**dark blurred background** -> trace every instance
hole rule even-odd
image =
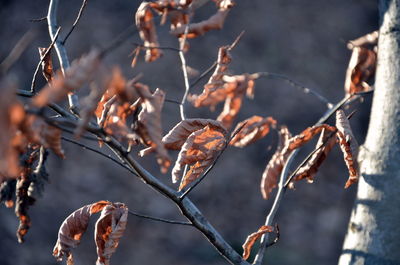
[[[345,42],[377,29],[378,23],[376,0],[339,0],[331,1],[291,0],[262,0],[239,1],[228,16],[223,30],[209,32],[205,36],[190,40],[191,49],[186,55],[188,65],[200,71],[205,70],[216,58],[218,47],[231,43],[243,29],[246,33],[232,53],[234,58],[230,69],[233,74],[248,72],[267,71],[283,74],[321,93],[333,102],[338,102],[344,95],[343,88],[345,72],[351,53],[346,48]],[[18,244],[15,234],[18,222],[12,210],[0,206],[0,264],[56,264],[51,254],[60,224],[74,210],[86,204],[101,200],[119,201],[127,204],[131,210],[160,217],[183,220],[175,206],[123,169],[95,154],[65,142],[66,160],[61,160],[52,154],[48,166],[51,184],[47,185],[44,195],[30,210],[32,226],[23,245]],[[297,183],[295,191],[288,191],[276,218],[282,231],[279,243],[267,250],[264,264],[311,264],[332,265],[337,263],[356,189],[356,186],[343,190],[348,174],[339,148],[335,147],[322,167],[313,184]],[[243,149],[228,148],[211,173],[190,196],[207,218],[241,254],[241,246],[247,236],[263,224],[273,200],[263,201],[259,189],[260,177],[276,146],[277,135],[274,131],[264,139]],[[192,228],[166,224],[130,216],[127,229],[117,251],[112,258],[112,264],[227,264],[200,233]],[[39,57],[37,47],[46,47],[50,43],[46,22],[29,22],[30,19],[46,16],[49,1],[0,0],[0,61],[5,57],[25,32],[35,29],[37,36],[10,72],[17,76],[20,89],[28,89]],[[272,116],[282,124],[286,124],[292,133],[297,133],[316,122],[327,108],[312,95],[307,95],[279,80],[262,79],[257,81],[254,100],[245,99],[237,122],[253,115]],[[71,61],[94,47],[107,47],[120,32],[133,24],[135,12],[140,2],[121,0],[89,1],[82,19],[66,44]],[[166,91],[168,99],[180,100],[184,91],[183,81],[178,54],[174,51],[165,51],[162,59],[150,64],[144,63],[142,57],[134,69],[130,68],[131,56],[134,42],[141,42],[136,34],[104,59],[108,65],[120,65],[126,77],[131,78],[140,72],[145,73],[142,81],[154,89],[158,87]],[[94,219],[79,246],[74,252],[76,264],[94,264],[97,257],[93,239]],[[362,144],[368,125],[370,97],[362,103],[354,103],[347,112],[358,109],[351,122],[358,141]],[[59,1],[59,23],[63,28],[61,35],[64,36],[77,15],[81,0]],[[180,120],[178,105],[165,103],[163,117],[165,132]],[[136,158],[148,169],[166,183],[170,183],[170,175],[161,175],[153,157]],[[214,112],[204,108],[196,109],[186,104],[187,117],[216,118],[221,107]],[[168,34],[168,26],[158,26],[160,46],[178,47],[176,39]],[[193,21],[199,21],[211,15],[216,8],[211,2],[197,11]],[[313,149],[311,144],[300,153],[299,160]],[[201,83],[190,92],[201,93]],[[41,76],[37,87],[45,85]],[[92,142],[87,142],[91,146],[97,146]]]

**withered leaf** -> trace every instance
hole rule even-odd
[[[114,203],[108,205],[104,207],[99,218],[96,223],[95,234],[95,238],[97,249],[98,258],[96,264],[99,265],[109,265],[111,256],[116,250],[120,239],[122,237],[126,227],[128,214],[128,208],[122,203]]]
[[[170,159],[162,141],[162,137],[161,114],[162,107],[164,102],[165,94],[162,90],[157,88],[155,92],[152,94],[147,86],[139,86],[137,90],[142,99],[142,109],[138,116],[138,126],[137,131],[140,136],[145,144],[155,150],[157,155],[157,161],[161,168],[161,172],[165,173],[171,164]]]
[[[222,1],[218,1],[217,4],[218,9],[217,13],[213,15],[206,20],[196,23],[189,24],[187,38],[194,38],[203,35],[207,32],[211,30],[217,30],[222,29],[226,18],[230,10],[234,6],[234,2],[231,0],[224,0]],[[177,37],[182,37],[185,32],[186,24],[174,28],[169,32]]]
[[[262,138],[268,134],[271,126],[275,127],[277,122],[271,117],[264,118],[260,116],[255,115],[237,124],[236,129],[235,127],[234,132],[238,130],[241,126],[242,128],[231,140],[229,144],[238,147],[243,147],[248,145]]]
[[[156,31],[153,20],[153,16],[149,2],[143,1],[139,7],[136,13],[135,18],[135,22],[139,32],[141,38],[144,42],[144,46],[146,47],[145,61],[150,62],[154,61],[163,55],[162,54],[161,50],[157,48],[159,45],[158,43]]]
[[[211,165],[219,154],[225,147],[227,142],[224,134],[208,125],[207,126],[190,134],[180,152],[172,172],[172,180],[174,183],[178,180],[181,171],[185,165],[189,165],[190,169],[182,179],[179,190],[181,190],[199,177],[206,168]]]
[[[91,215],[100,211],[105,207],[111,203],[103,200],[95,203],[87,205],[75,211],[65,219],[60,228],[58,234],[58,239],[56,243],[53,251],[53,255],[58,261],[62,260],[63,256],[67,256],[67,265],[73,265],[73,257],[70,249],[76,248],[80,242],[82,236],[88,227],[89,219]]]
[[[274,228],[272,226],[268,226],[262,225],[258,230],[258,231],[251,234],[247,237],[245,242],[242,247],[243,247],[243,259],[246,260],[249,258],[251,251],[251,249],[256,241],[262,237],[265,233],[273,232]]]
[[[277,187],[278,178],[288,158],[292,151],[287,148],[291,137],[291,134],[286,126],[282,126],[279,131],[279,143],[277,149],[272,157],[268,163],[263,173],[260,187],[262,195],[264,199],[269,199],[270,194],[275,187]]]
[[[96,50],[92,50],[90,53],[73,62],[70,67],[66,69],[64,74],[60,71],[55,75],[51,83],[48,83],[33,99],[33,104],[37,107],[43,107],[52,102],[57,102],[65,98],[68,94],[73,92],[81,87],[86,83],[90,81],[97,69],[100,64],[100,53]]]
[[[312,182],[314,177],[322,163],[324,162],[327,156],[335,144],[336,140],[335,133],[327,130],[323,129],[319,139],[316,145],[317,150],[308,161],[306,164],[299,169],[293,179],[296,180],[300,180],[306,178],[308,182]]]
[[[223,86],[225,82],[222,80],[223,76],[227,73],[228,67],[232,60],[232,57],[230,53],[231,46],[230,45],[226,45],[219,48],[217,60],[217,65],[214,72],[211,76],[207,83],[204,87],[205,90],[209,90],[212,91],[219,88]]]
[[[295,136],[290,139],[288,145],[288,149],[293,150],[294,150],[304,145],[310,141],[314,136],[318,134],[324,129],[327,131],[332,132],[336,132],[336,128],[334,126],[330,126],[326,124],[320,124],[322,125],[317,125],[310,127],[309,127],[303,131],[299,134]]]
[[[51,51],[46,55],[48,48],[43,48],[40,47],[38,48],[39,52],[41,61],[42,60],[43,60],[41,64],[42,69],[42,73],[45,78],[47,82],[51,82],[53,74],[53,66],[51,56]]]
[[[377,56],[376,52],[367,48],[357,46],[352,49],[352,54],[346,73],[345,86],[345,90],[346,96],[351,95],[358,92],[366,91],[371,89],[367,82],[373,77],[375,73],[377,60]]]
[[[357,159],[358,154],[359,146],[353,134],[348,120],[343,110],[340,109],[336,111],[336,117],[337,137],[339,141],[339,144],[344,156],[344,159],[349,171],[349,178],[344,187],[347,188],[351,185],[357,182],[359,178],[359,171]]]
[[[207,126],[221,132],[222,134],[226,135],[227,132],[220,122],[214,120],[208,119],[187,119],[183,120],[173,127],[162,139],[163,145],[164,143],[165,148],[173,150],[180,150],[183,145],[189,136],[190,134]]]
[[[377,30],[372,32],[358,38],[354,40],[349,41],[347,45],[347,46],[349,49],[353,49],[354,47],[358,47],[362,46],[366,47],[368,45],[376,45],[378,40],[379,34],[379,33]]]

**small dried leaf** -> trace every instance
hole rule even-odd
[[[173,127],[162,139],[163,145],[164,143],[165,148],[173,150],[180,150],[183,145],[189,136],[190,134],[207,126],[221,132],[222,134],[226,135],[227,132],[220,122],[214,120],[208,119],[187,119],[183,120]]]
[[[228,44],[227,46],[223,46],[219,48],[217,60],[217,65],[214,72],[210,78],[205,86],[204,85],[205,90],[209,90],[212,91],[221,87],[224,85],[223,76],[227,73],[228,67],[232,60],[232,55],[231,57],[230,50],[231,48]]]
[[[138,125],[137,132],[145,144],[155,150],[157,154],[157,161],[160,166],[162,173],[166,173],[171,163],[169,156],[162,142],[162,138],[161,113],[164,101],[165,94],[162,90],[157,88],[155,92],[152,95],[148,87],[143,85],[138,87],[137,86],[137,90],[142,99],[142,109],[138,116]]]
[[[310,182],[312,182],[314,177],[322,163],[324,162],[327,156],[335,144],[336,142],[335,133],[327,131],[326,129],[323,129],[319,139],[316,145],[316,149],[319,149],[312,156],[305,165],[300,168],[297,172],[293,179],[296,180],[300,180],[306,178]]]
[[[367,82],[374,76],[376,68],[377,56],[376,52],[367,48],[363,47],[354,47],[350,61],[346,72],[345,89],[346,96],[359,92],[371,90]]]
[[[58,261],[62,260],[63,256],[67,257],[67,264],[73,264],[73,259],[71,249],[76,248],[80,242],[82,236],[88,227],[89,219],[91,215],[100,211],[111,203],[104,201],[99,201],[99,202],[87,205],[75,211],[65,219],[60,228],[58,234],[58,239],[56,243],[53,251],[53,255]]]
[[[353,134],[348,120],[343,110],[340,109],[336,111],[336,116],[337,138],[338,138],[340,147],[344,155],[344,159],[349,171],[349,178],[344,187],[347,188],[358,181],[359,177],[359,168],[357,160],[359,146]]]
[[[52,81],[53,73],[53,66],[51,56],[51,50],[45,57],[46,51],[47,53],[48,48],[38,48],[41,60],[43,59],[42,63],[41,64],[42,69],[42,73],[45,78],[48,81],[46,82],[50,82]]]
[[[244,251],[242,257],[243,255],[243,259],[246,260],[249,258],[251,251],[251,249],[256,241],[262,237],[265,233],[273,232],[274,228],[272,226],[268,226],[262,225],[258,230],[258,231],[251,234],[247,237],[245,242],[242,247]]]
[[[96,223],[95,238],[97,249],[98,258],[96,264],[99,265],[109,265],[111,256],[117,249],[120,238],[122,237],[126,227],[128,214],[128,208],[124,204],[120,203],[114,203],[108,205],[104,207],[99,218]]]
[[[248,145],[266,136],[270,132],[270,126],[275,127],[277,122],[271,117],[264,118],[260,116],[255,115],[237,124],[236,128],[232,131],[236,131],[242,127],[239,133],[237,133],[231,140],[229,144],[238,147],[243,147]]]
[[[47,84],[33,99],[33,104],[37,107],[43,107],[52,102],[57,102],[64,99],[69,93],[73,92],[81,87],[92,79],[93,75],[97,70],[100,63],[99,51],[93,49],[90,53],[73,62],[70,67],[65,70],[65,74],[59,71],[54,77],[51,83]]]
[[[137,11],[135,17],[135,22],[139,32],[141,38],[144,42],[144,45],[146,48],[145,62],[151,62],[157,59],[162,56],[161,50],[157,48],[159,45],[157,38],[156,30],[154,24],[153,19],[153,15],[151,9],[150,3],[146,1],[142,2]]]
[[[179,178],[180,172],[185,165],[191,166],[190,170],[187,173],[182,179],[179,190],[181,190],[200,176],[205,169],[212,164],[221,151],[226,147],[226,139],[224,134],[208,125],[207,126],[190,134],[182,148],[172,171],[172,180],[175,184]]]
[[[203,35],[207,32],[211,30],[220,30],[223,26],[226,18],[230,10],[234,5],[233,0],[223,0],[218,3],[218,12],[206,20],[196,23],[189,24],[187,38],[194,38]],[[185,32],[186,24],[184,24],[171,30],[170,33],[178,38],[182,37]]]
[[[336,132],[336,128],[334,126],[330,126],[326,124],[320,124],[322,125],[318,125],[310,127],[309,127],[299,134],[290,139],[289,143],[288,144],[288,149],[293,150],[294,150],[304,145],[310,141],[314,136],[318,134],[324,129],[327,131],[332,132]]]
[[[268,163],[263,173],[260,188],[261,186],[261,192],[264,199],[269,199],[269,196],[272,191],[277,185],[278,179],[281,172],[285,164],[287,159],[292,151],[287,148],[291,137],[291,134],[286,126],[282,126],[279,131],[279,136],[280,140],[277,149],[272,157]]]

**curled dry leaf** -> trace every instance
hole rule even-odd
[[[236,131],[243,126],[239,133],[237,133],[231,140],[229,144],[238,147],[243,147],[248,145],[266,136],[269,132],[271,126],[275,128],[277,121],[271,117],[264,118],[260,116],[255,115],[237,124],[237,125],[234,131]]]
[[[264,199],[269,199],[270,194],[275,187],[277,187],[278,178],[288,158],[292,151],[288,149],[289,142],[291,135],[287,127],[286,126],[282,126],[279,131],[279,143],[277,149],[272,157],[268,163],[263,173],[260,188],[261,186],[261,192]]]
[[[153,20],[153,14],[151,10],[150,2],[142,2],[137,11],[135,17],[135,22],[139,32],[141,38],[144,42],[144,46],[146,47],[145,61],[150,62],[154,61],[163,55],[162,54],[161,50],[157,48],[159,46],[155,27]]]
[[[88,227],[89,219],[91,215],[100,211],[105,207],[111,203],[107,201],[100,201],[95,203],[87,205],[75,211],[65,219],[60,228],[58,234],[58,239],[56,243],[53,251],[53,255],[58,261],[62,260],[63,256],[67,256],[67,265],[73,265],[73,257],[70,249],[76,248],[80,242],[82,236]]]
[[[243,247],[243,259],[246,260],[249,258],[251,251],[251,249],[256,241],[262,237],[265,233],[273,232],[274,228],[272,226],[268,226],[262,225],[258,230],[258,231],[251,234],[247,237],[245,242],[242,247]]]
[[[379,34],[379,32],[378,31],[374,31],[370,33],[360,37],[354,40],[349,41],[347,45],[347,46],[349,49],[353,49],[355,47],[371,45],[376,45],[378,40]]]
[[[310,182],[312,182],[314,177],[322,163],[324,162],[327,156],[335,144],[336,142],[335,133],[327,130],[323,129],[319,139],[316,145],[317,150],[311,157],[304,166],[299,169],[293,179],[296,180],[300,180],[306,178]]]
[[[155,150],[157,157],[157,161],[161,168],[161,172],[166,173],[171,163],[170,159],[162,141],[162,137],[161,114],[162,107],[164,102],[165,94],[162,90],[157,88],[155,92],[152,94],[147,86],[142,85],[137,87],[137,91],[142,99],[142,109],[138,115],[137,128],[136,130],[145,144]]]
[[[196,23],[189,24],[187,38],[194,38],[203,35],[207,32],[211,30],[217,30],[222,29],[226,18],[230,10],[234,6],[234,2],[231,0],[223,0],[221,1],[217,1],[217,5],[218,9],[217,13],[212,16],[206,20]],[[169,32],[179,38],[182,37],[185,32],[186,24],[176,27]]]
[[[232,57],[230,53],[231,46],[227,45],[219,48],[217,60],[217,65],[214,72],[211,76],[207,83],[204,87],[205,91],[208,90],[211,92],[223,86],[225,82],[222,80],[224,75],[227,73],[228,67],[232,60]]]
[[[367,82],[373,77],[375,73],[377,60],[377,56],[376,52],[367,48],[357,46],[352,49],[352,55],[346,72],[345,87],[345,91],[346,95],[350,95],[359,92],[366,91],[371,89]]]
[[[162,139],[163,145],[164,143],[165,148],[172,150],[180,150],[183,145],[189,136],[189,135],[198,130],[202,129],[207,126],[221,132],[222,134],[226,135],[227,132],[220,122],[214,120],[208,119],[187,119],[181,121],[168,132]]]
[[[42,73],[45,78],[48,81],[46,82],[50,82],[52,81],[53,73],[53,66],[51,56],[51,51],[46,55],[48,48],[40,48],[42,47],[38,48],[40,56],[40,59],[43,60],[41,64],[42,69]]]
[[[38,107],[43,107],[50,103],[59,101],[63,99],[70,93],[81,87],[86,83],[92,79],[93,75],[97,70],[100,63],[99,51],[93,49],[88,55],[82,56],[79,60],[75,60],[68,69],[66,69],[64,74],[59,71],[54,77],[51,83],[47,84],[33,99],[33,104]]]
[[[344,155],[344,159],[349,171],[349,178],[344,187],[347,188],[351,185],[357,182],[359,178],[359,171],[357,159],[358,154],[359,146],[353,134],[348,120],[343,110],[340,109],[336,111],[336,116],[337,138],[338,138],[340,147]]]
[[[332,132],[336,132],[336,127],[327,125],[328,124],[320,124],[322,125],[317,125],[310,127],[309,127],[303,131],[299,134],[295,136],[290,139],[288,145],[288,149],[292,151],[304,145],[310,141],[314,136],[318,134],[324,129],[327,131]]]
[[[122,203],[114,203],[108,205],[104,207],[99,218],[96,223],[95,234],[95,238],[97,249],[98,258],[96,264],[99,265],[109,265],[111,256],[116,250],[120,239],[122,237],[126,227],[128,214],[128,208]]]
[[[190,169],[182,179],[179,190],[181,190],[199,177],[207,167],[211,165],[219,154],[226,146],[226,140],[225,135],[211,126],[207,125],[207,126],[190,134],[180,152],[172,172],[172,179],[175,184],[179,178],[180,173],[185,165],[189,165]]]

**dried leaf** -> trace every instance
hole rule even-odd
[[[217,2],[218,9],[217,13],[212,16],[206,20],[197,23],[193,23],[189,24],[187,38],[194,38],[203,35],[207,32],[211,30],[217,30],[222,29],[226,18],[230,10],[234,6],[234,2],[231,0],[225,0]],[[186,24],[184,24],[171,30],[170,33],[178,38],[182,37],[185,32]]]
[[[363,47],[354,47],[350,61],[346,72],[345,89],[346,96],[353,94],[358,92],[367,91],[371,89],[367,82],[374,76],[376,68],[377,56],[376,52],[367,48]]]
[[[266,136],[270,132],[270,126],[275,127],[277,122],[271,117],[264,118],[260,116],[255,115],[237,124],[236,128],[232,131],[236,131],[242,127],[239,133],[237,133],[231,140],[229,144],[238,147],[243,147],[248,145]]]
[[[157,88],[155,92],[152,95],[148,87],[144,85],[136,88],[139,90],[137,90],[142,99],[142,109],[138,116],[138,126],[137,131],[140,136],[145,144],[155,150],[157,154],[157,161],[161,168],[161,172],[166,173],[171,163],[167,152],[162,141],[161,113],[162,107],[164,102],[165,94],[162,90]]]
[[[172,180],[175,184],[179,178],[180,172],[185,165],[189,165],[190,169],[182,179],[179,190],[181,190],[200,176],[205,169],[212,164],[221,151],[225,148],[227,142],[224,134],[210,126],[207,126],[190,134],[180,152],[172,172]]]
[[[359,146],[353,134],[348,120],[343,110],[340,109],[336,111],[336,116],[337,138],[338,138],[340,147],[344,155],[344,159],[349,171],[349,178],[344,187],[347,188],[358,181],[359,177],[359,168],[357,160]]]
[[[261,186],[261,192],[264,199],[269,199],[269,196],[272,191],[277,185],[278,179],[283,168],[288,158],[292,151],[287,148],[291,137],[291,134],[286,126],[282,126],[279,131],[279,136],[280,140],[277,149],[272,157],[268,163],[264,172],[263,173],[260,188]]]
[[[354,40],[349,41],[347,45],[347,46],[349,49],[353,49],[355,47],[371,45],[376,45],[378,40],[379,34],[378,30],[370,33],[360,37]]]
[[[145,61],[150,62],[154,61],[163,55],[162,54],[161,50],[157,48],[159,45],[157,38],[156,30],[154,24],[153,19],[153,15],[151,9],[150,3],[146,1],[142,2],[137,11],[135,17],[135,22],[139,32],[141,38],[144,42],[144,46],[146,47]]]
[[[33,99],[33,104],[37,107],[43,107],[52,102],[57,102],[64,99],[68,93],[74,92],[77,88],[78,89],[91,80],[94,74],[97,70],[100,63],[99,51],[93,49],[90,53],[73,62],[70,67],[66,69],[64,74],[60,71],[55,75],[51,83],[47,84]]]
[[[222,134],[226,135],[227,131],[223,127],[220,122],[214,120],[208,119],[187,119],[181,121],[168,132],[162,139],[163,145],[164,143],[165,148],[173,150],[180,150],[183,145],[189,136],[189,135],[198,130],[202,129],[207,126],[221,132]]]
[[[306,178],[308,182],[313,182],[313,179],[319,168],[324,161],[336,142],[335,133],[329,131],[325,129],[323,129],[319,139],[316,145],[316,149],[318,149],[311,157],[306,164],[299,169],[293,179],[296,180],[300,180]]]
[[[60,228],[58,235],[58,239],[56,243],[53,251],[53,255],[58,261],[62,260],[63,256],[67,256],[67,265],[73,264],[73,257],[70,249],[76,248],[80,242],[82,236],[88,227],[89,219],[91,215],[100,211],[105,207],[111,203],[103,200],[95,203],[87,205],[75,211],[65,219]]]
[[[228,67],[232,60],[232,57],[230,53],[231,45],[226,45],[228,46],[223,46],[219,48],[217,60],[217,65],[214,72],[211,76],[207,83],[204,87],[205,90],[209,90],[212,91],[217,89],[223,86],[225,82],[223,80],[223,76],[227,73]]]
[[[336,132],[336,128],[334,126],[330,126],[326,124],[320,124],[322,125],[318,125],[310,127],[309,127],[299,134],[291,138],[288,144],[288,149],[290,150],[294,150],[302,146],[310,141],[314,136],[318,134],[324,129],[327,131],[332,132]]]
[[[43,58],[43,60],[41,64],[42,69],[42,73],[45,78],[48,81],[46,82],[51,82],[53,78],[53,66],[51,56],[51,50],[45,57],[46,51],[47,53],[48,48],[38,48],[41,61]]]
[[[128,214],[128,208],[124,204],[120,203],[113,203],[104,207],[99,218],[96,223],[95,238],[97,249],[98,258],[96,264],[99,265],[109,265],[111,256],[117,249],[120,238],[122,237],[126,227]]]
[[[273,232],[274,228],[272,226],[268,226],[262,225],[258,230],[258,231],[251,234],[247,237],[245,242],[242,247],[244,251],[242,257],[243,255],[243,259],[246,260],[249,258],[251,251],[251,249],[256,241],[262,237],[265,233]]]

